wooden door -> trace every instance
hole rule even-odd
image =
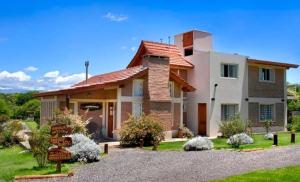
[[[198,135],[205,136],[206,136],[207,132],[206,134],[206,124],[207,114],[206,103],[199,103],[198,106]]]
[[[108,105],[108,126],[107,131],[108,129],[107,133],[108,131],[108,137],[113,138],[113,132],[112,134],[113,130],[113,126],[114,114],[114,104],[111,102],[109,102]]]

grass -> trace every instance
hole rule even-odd
[[[264,134],[254,134],[253,136],[254,142],[253,144],[243,145],[241,145],[239,149],[241,150],[254,149],[268,148],[272,147],[274,141],[270,140],[265,140],[264,138]],[[183,150],[182,147],[185,142],[186,141],[180,141],[176,142],[164,142],[159,144],[158,150],[166,150],[179,151]],[[288,132],[279,132],[278,135],[278,145],[280,146],[284,146],[291,145],[290,140],[291,134]],[[221,149],[228,149],[232,147],[226,143],[227,139],[223,138],[217,138],[215,139],[211,139],[214,144],[214,148],[218,150]],[[300,144],[300,132],[299,132],[297,133],[296,134],[296,144]],[[152,149],[151,145],[150,147],[146,147],[144,148],[150,150]]]
[[[37,122],[36,122],[32,120],[25,120],[24,122],[32,132],[33,130],[38,129],[38,125]]]
[[[263,182],[267,181],[278,182],[298,182],[300,178],[300,166],[293,166],[289,167],[281,168],[269,170],[260,170],[240,175],[227,177],[227,178],[213,181],[216,182]]]
[[[19,153],[24,150],[20,147],[20,146],[16,145],[9,148],[0,149],[0,181],[12,181],[13,177],[17,175],[23,175],[44,174],[51,174],[55,173],[56,168],[56,164],[52,163],[50,164],[45,168],[41,168],[37,167],[37,163],[35,159],[33,157],[31,153]],[[66,163],[62,165],[62,173],[67,172],[73,167],[78,164],[74,163],[70,164]]]

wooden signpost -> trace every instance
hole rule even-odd
[[[64,137],[64,135],[68,135],[72,133],[72,129],[65,124],[57,124],[52,126],[51,127],[51,134],[50,143],[57,146],[57,148],[51,148],[48,152],[48,160],[57,162],[57,166],[56,168],[57,172],[61,172],[61,162],[65,160],[71,159],[71,153],[68,151],[64,149],[64,147],[68,147],[72,145],[72,141],[71,137]]]

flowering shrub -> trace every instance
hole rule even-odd
[[[212,142],[207,138],[206,137],[202,137],[198,136],[199,137],[196,137],[190,140],[183,145],[183,149],[186,151],[190,151],[197,150],[195,151],[202,150],[211,150],[214,146]]]
[[[185,127],[180,127],[179,129],[181,133],[182,131],[182,137],[184,137],[189,138],[189,139],[194,137],[194,134],[189,128]]]
[[[227,140],[227,144],[233,145],[232,146],[232,147],[237,148],[241,145],[244,144],[251,144],[253,143],[253,139],[245,133],[239,133],[241,134],[236,134],[232,136]]]
[[[48,121],[52,124],[58,123],[62,124],[66,124],[72,128],[72,133],[81,133],[85,135],[87,135],[87,130],[86,126],[88,123],[88,121],[84,121],[82,117],[78,115],[73,114],[69,111],[67,110],[63,112],[61,112],[56,114],[56,117],[52,120]]]
[[[271,132],[268,133],[265,135],[264,136],[265,139],[268,140],[273,140],[273,133],[269,133]]]
[[[77,134],[79,133],[71,135],[70,136],[72,139],[72,146],[66,149],[69,150],[72,154],[72,161],[88,162],[92,162],[97,161],[101,151],[100,148],[95,142],[84,135],[82,134]]]
[[[134,118],[136,117],[130,116],[129,118],[124,124],[121,128],[119,133],[120,135],[120,139],[121,145],[126,146],[135,146],[139,145],[141,140],[143,140],[145,146],[146,145],[154,145],[155,148],[164,138],[163,128],[160,122],[154,117],[150,115],[141,114],[143,115],[138,118]]]

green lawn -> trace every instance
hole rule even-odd
[[[236,176],[232,176],[224,179],[218,180],[213,181],[216,182],[263,182],[267,181],[278,182],[299,182],[300,178],[300,166],[291,166],[293,167],[288,167],[276,169],[268,170],[260,170],[253,172],[240,175]]]
[[[0,149],[0,181],[12,181],[13,177],[17,175],[21,175],[42,174],[48,174],[55,173],[55,169],[56,165],[54,164],[49,164],[49,166],[45,168],[41,168],[37,167],[37,164],[31,153],[19,153],[24,150],[20,147],[20,146],[16,145],[14,147],[8,148]],[[66,172],[68,171],[77,164],[76,163],[74,164],[63,164],[62,167],[62,172]]]
[[[38,125],[35,121],[31,120],[25,120],[24,122],[28,127],[31,131],[32,131],[38,128]]]
[[[253,149],[268,148],[272,147],[274,141],[270,140],[265,140],[264,138],[264,134],[254,134],[253,137],[254,140],[254,144],[245,145],[241,145],[239,149],[243,150],[244,149]],[[164,142],[159,144],[158,150],[172,150],[179,151],[183,150],[182,147],[185,142],[186,141],[181,141],[177,142]],[[278,134],[278,138],[279,146],[283,146],[290,145],[290,136],[291,136],[289,132],[279,132]],[[214,146],[215,149],[228,149],[232,147],[226,143],[227,139],[223,138],[215,138],[217,139],[212,139]],[[296,134],[296,143],[300,145],[300,132],[299,132],[297,133]],[[145,147],[145,149],[152,149],[152,147]]]

